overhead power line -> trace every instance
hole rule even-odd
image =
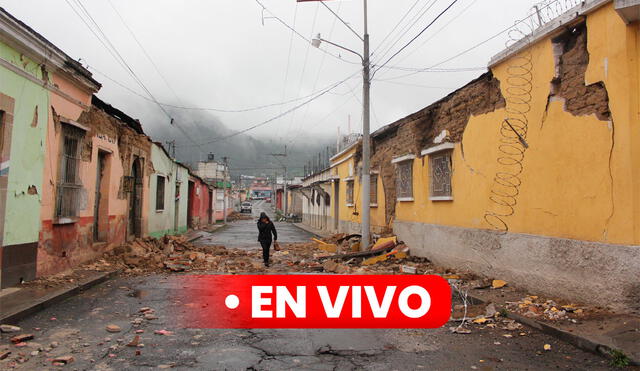
[[[265,12],[269,13],[270,17],[276,20],[284,26],[293,32],[294,34],[308,43],[311,43],[311,40],[303,35],[299,32],[293,27],[288,24],[283,20],[272,12],[266,7],[262,4],[260,0],[255,0]],[[347,63],[354,64],[360,64],[360,62],[354,62],[344,59],[340,55],[336,55],[322,48],[317,48],[322,52],[335,58]]]
[[[207,111],[226,113],[242,113],[256,111],[268,108],[276,107],[293,103],[309,98],[333,86],[332,84],[306,95],[281,102],[274,103],[253,107],[241,109],[227,109],[189,106],[183,106],[160,102],[161,105],[166,107],[184,110]],[[136,91],[92,66],[87,66],[87,68],[98,74],[131,93],[141,98],[151,102],[155,102],[148,97]],[[350,94],[348,91],[342,95]]]
[[[214,143],[231,138],[250,131],[262,126],[263,126],[289,114],[310,103],[318,99],[344,83],[360,73],[359,70],[346,78],[336,83],[331,87],[309,99],[277,115],[267,120],[266,120],[242,130],[235,132],[232,134],[211,139],[200,144],[203,144],[201,145]],[[181,145],[178,147],[190,147],[193,145]]]
[[[398,55],[416,40],[434,24],[439,19],[460,0],[454,0],[442,11],[424,28],[414,37],[390,57],[379,67],[373,73],[375,76],[375,72],[386,65],[394,58]]]

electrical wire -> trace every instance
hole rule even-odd
[[[412,30],[415,25],[431,10],[438,0],[432,0],[429,4],[429,2],[425,3],[423,7],[419,10],[417,14],[409,20],[410,21],[400,29],[399,34],[391,44],[380,54],[376,54],[377,59],[382,59],[392,51],[394,47],[398,44],[407,33]]]
[[[285,116],[290,113],[295,111],[300,108],[316,100],[325,95],[330,91],[343,84],[361,71],[357,71],[357,72],[342,80],[334,84],[333,86],[302,103],[295,106],[282,113],[275,116],[269,119],[229,135],[218,137],[201,143],[202,145],[215,143],[220,141],[234,137],[270,123],[280,118]],[[193,145],[180,145],[179,147],[190,147]]]
[[[446,28],[450,25],[465,13],[474,5],[476,4],[478,0],[472,0],[466,7],[462,9],[459,13],[454,16],[440,28],[436,31],[429,37],[424,40],[421,44],[411,51],[402,57],[398,62],[399,63],[405,60],[412,55],[422,48],[425,44],[434,38],[442,32]],[[389,70],[392,69],[402,69],[406,67],[392,66],[385,66],[383,67]],[[486,70],[486,67],[480,67],[481,70]],[[442,71],[445,72],[450,72],[448,71]]]
[[[291,99],[286,101],[242,109],[227,109],[183,106],[160,102],[160,104],[166,107],[185,110],[208,111],[224,113],[243,113],[261,110],[263,109],[270,108],[293,103],[309,98],[334,85],[332,84],[313,92],[307,95]],[[87,68],[107,79],[124,89],[137,96],[148,101],[153,102],[150,98],[134,90],[92,66],[87,66]],[[348,90],[347,92],[341,95],[349,94]]]
[[[415,7],[421,0],[416,0],[413,4],[401,18],[395,25],[392,29],[383,39],[377,47],[372,51],[371,56],[374,56],[379,48],[381,48],[390,36],[394,33],[397,28],[406,18]]]
[[[379,67],[374,71],[373,70],[372,76],[375,76],[375,73],[382,67],[386,65],[394,58],[398,55],[416,40],[434,24],[439,19],[456,4],[460,0],[454,0],[442,11],[424,28],[414,37],[407,43],[397,51],[390,57]]]
[[[279,17],[272,12],[261,3],[260,0],[255,0],[262,9],[268,13],[274,19],[290,30],[296,35],[307,43],[311,43],[311,40],[303,35],[299,32],[293,27],[288,24]],[[322,48],[317,48],[324,53],[344,62],[347,63],[360,65],[360,62],[355,62],[344,59],[339,55],[336,55]]]

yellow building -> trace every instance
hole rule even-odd
[[[640,308],[640,172],[639,123],[639,45],[637,16],[640,12],[636,1],[589,0],[532,31],[520,29],[524,36],[491,60],[488,72],[439,101],[372,134],[372,231],[390,228],[410,246],[412,254],[427,257],[439,264],[503,279],[532,292],[618,308]],[[334,182],[333,218],[338,218],[341,232],[359,232],[360,215],[359,171],[361,147],[359,143],[333,157],[330,171],[340,179]]]

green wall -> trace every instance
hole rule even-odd
[[[175,234],[187,232],[188,181],[189,177],[188,170],[184,167],[176,163],[170,158],[166,154],[158,145],[153,143],[151,153],[151,159],[153,166],[155,172],[150,176],[149,195],[149,208],[148,227],[149,235],[155,237],[161,237],[167,234]],[[165,190],[164,210],[160,211],[156,210],[157,180],[157,175],[162,175],[166,177]],[[175,204],[176,174],[180,182],[180,197],[178,209],[178,229],[175,228]]]
[[[11,138],[11,147],[4,228],[3,245],[10,245],[35,242],[39,239],[42,184],[43,179],[47,124],[49,112],[49,94],[48,90],[4,67],[0,67],[0,93],[11,97],[15,100],[14,117]],[[5,44],[0,42],[0,58],[13,64],[17,67],[40,79],[42,75],[40,68],[37,64],[23,57]],[[38,111],[37,125],[32,127],[36,106]],[[28,194],[29,186],[36,186],[37,194]]]

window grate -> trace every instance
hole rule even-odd
[[[57,187],[56,210],[56,216],[59,218],[73,218],[78,216],[80,208],[83,187],[80,178],[80,153],[81,141],[84,136],[85,132],[78,128],[62,123],[62,153],[60,159],[60,166],[59,179]]]
[[[431,197],[452,197],[452,188],[451,183],[452,172],[451,151],[444,151],[429,155],[430,173]]]
[[[413,184],[412,179],[413,165],[413,161],[404,161],[396,164],[396,186],[397,198],[413,198]]]
[[[373,204],[377,204],[378,202],[377,195],[378,197],[378,175],[373,173],[370,177],[370,203]]]

